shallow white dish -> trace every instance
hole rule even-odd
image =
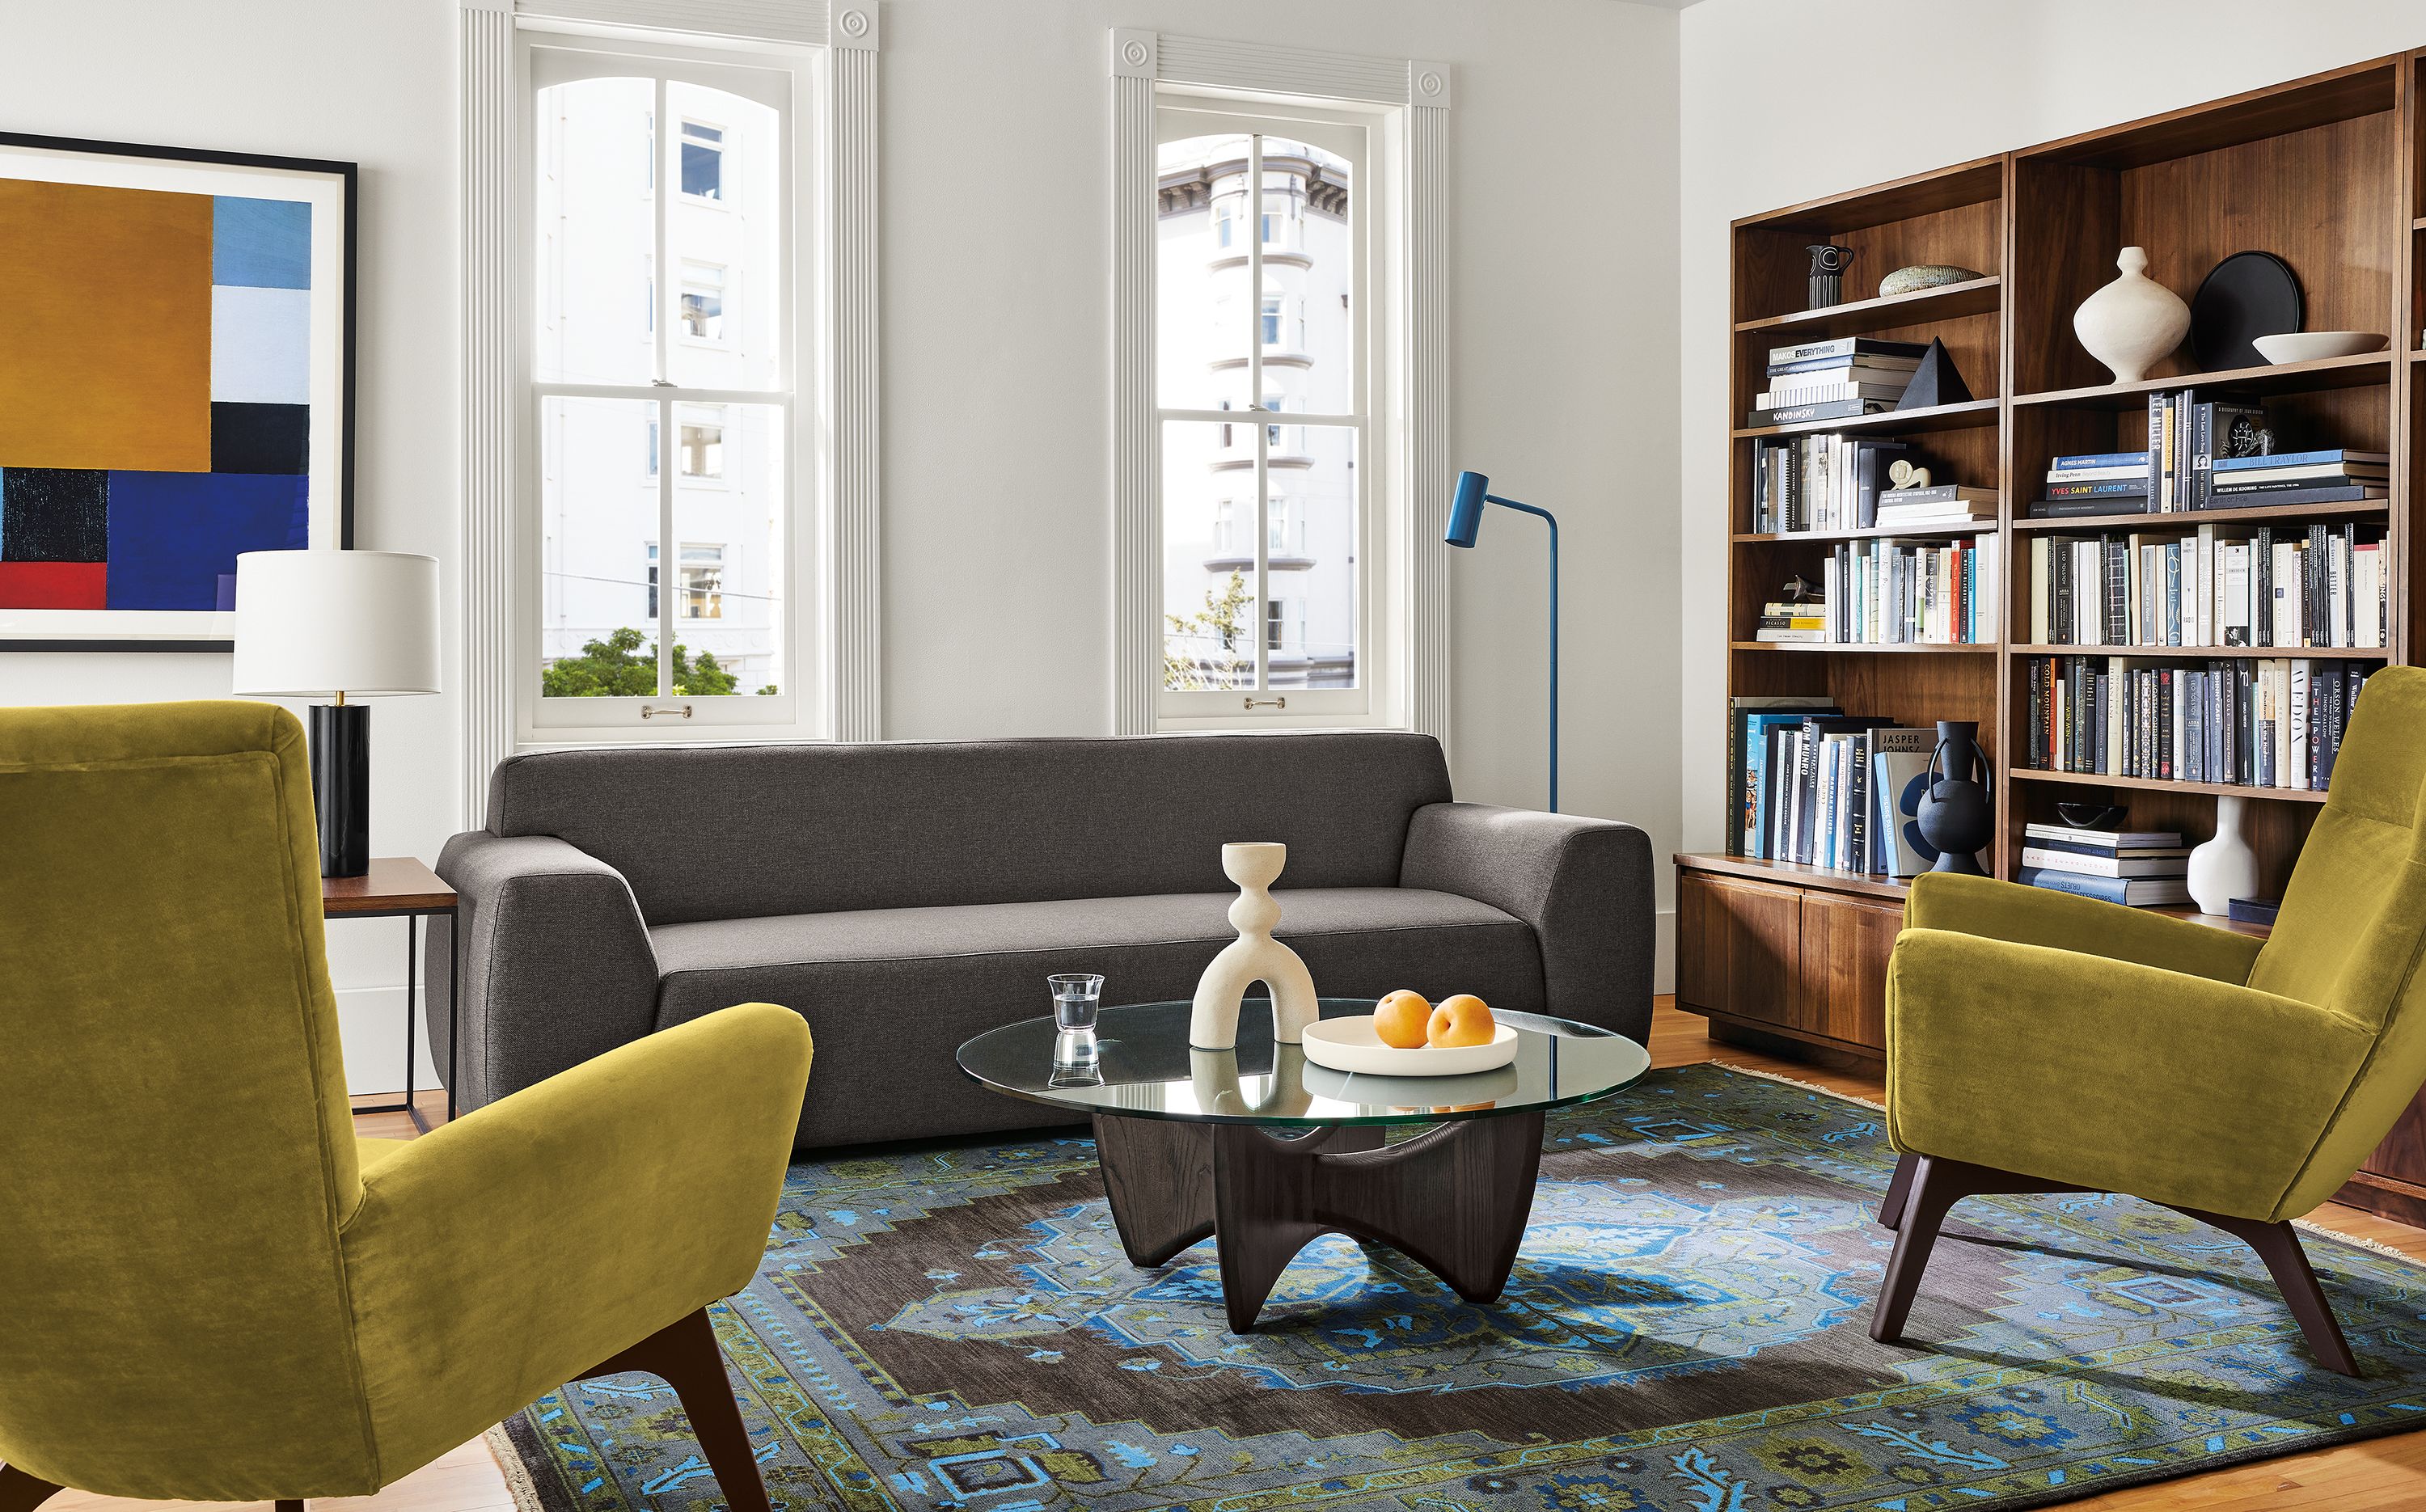
[[[1368,1015],[1321,1020],[1303,1030],[1302,1049],[1307,1061],[1342,1071],[1392,1077],[1465,1075],[1508,1065],[1516,1058],[1517,1031],[1504,1023],[1496,1025],[1494,1038],[1486,1044],[1467,1047],[1425,1047],[1402,1049],[1383,1044],[1378,1037],[1373,1017]]]
[[[2315,361],[2383,350],[2388,346],[2388,338],[2383,334],[2360,331],[2303,331],[2253,337],[2253,344],[2269,362],[2277,364]]]

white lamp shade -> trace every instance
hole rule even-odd
[[[435,557],[412,554],[319,549],[243,553],[236,557],[234,693],[246,696],[316,697],[341,693],[349,698],[438,692],[439,571]]]

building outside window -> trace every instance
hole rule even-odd
[[[535,726],[580,730],[631,719],[649,698],[730,702],[736,712],[723,716],[694,701],[706,722],[790,722],[796,628],[787,609],[793,530],[791,364],[783,296],[790,289],[786,215],[792,72],[672,55],[661,68],[644,46],[544,36],[530,40],[529,137],[535,156],[533,224],[550,229],[535,283],[530,395],[542,558],[538,584]],[[634,194],[634,158],[650,164],[650,182],[677,184],[678,195]],[[659,541],[681,541],[669,592],[660,593]],[[629,317],[634,265],[641,268],[645,322],[638,334]],[[620,713],[597,706],[612,699],[635,705]],[[745,284],[753,296],[745,309],[732,295]]]
[[[1228,718],[1278,702],[1242,703],[1236,693],[1288,690],[1287,714],[1361,713],[1370,708],[1367,671],[1369,513],[1357,464],[1365,439],[1369,335],[1357,318],[1370,253],[1352,190],[1367,142],[1363,127],[1270,117],[1211,102],[1168,98],[1159,112],[1156,402],[1162,418],[1163,717]],[[1231,227],[1256,217],[1258,245],[1238,249]],[[1288,418],[1241,425],[1228,417],[1256,408]]]

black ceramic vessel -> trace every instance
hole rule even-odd
[[[1938,737],[1928,770],[1928,784],[1917,808],[1917,822],[1922,837],[1939,852],[1933,871],[1981,875],[1975,853],[1987,844],[1993,835],[1992,774],[1976,742],[1977,721],[1938,721]]]

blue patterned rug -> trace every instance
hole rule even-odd
[[[1706,1065],[1655,1072],[1616,1100],[1553,1117],[1536,1206],[1512,1284],[1496,1305],[1470,1307],[1395,1253],[1326,1236],[1289,1268],[1252,1338],[1226,1333],[1210,1242],[1153,1271],[1129,1266],[1111,1230],[1088,1141],[1076,1137],[797,1164],[759,1278],[714,1315],[778,1506],[1036,1512],[1043,1508],[1455,1512],[2025,1507],[2426,1424],[2426,1269],[2311,1232],[2305,1242],[2368,1375],[2354,1381],[2317,1367],[2255,1257],[2230,1238],[2154,1206],[2109,1196],[1970,1199],[1954,1210],[1909,1325],[1927,1351],[1876,1345],[1865,1327],[1892,1238],[1872,1220],[1894,1160],[1874,1110],[1852,1101]],[[722,1504],[669,1388],[638,1375],[568,1386],[508,1424],[528,1512],[676,1512]]]

